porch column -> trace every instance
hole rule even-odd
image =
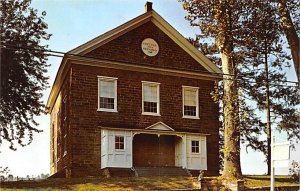
[[[182,163],[184,168],[187,168],[187,150],[186,145],[187,141],[186,139],[186,135],[185,133],[182,137],[182,153],[183,151]]]

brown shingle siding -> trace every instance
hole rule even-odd
[[[130,31],[124,35],[119,37],[96,49],[88,53],[87,56],[123,62],[127,62],[132,64],[145,65],[149,65],[164,68],[168,68],[188,70],[206,71],[202,66],[182,49],[171,39],[157,27],[151,22],[148,22],[135,29]],[[142,51],[141,46],[141,42],[146,38],[152,38],[158,43],[159,47],[159,51],[157,55],[153,57],[146,56]]]
[[[169,75],[165,72],[161,74],[138,71],[133,71],[85,65],[74,64],[70,61],[70,69],[67,73],[58,97],[62,97],[67,96],[67,118],[63,127],[69,129],[64,129],[68,134],[67,148],[68,154],[59,161],[54,172],[66,169],[67,176],[77,176],[100,175],[101,141],[101,127],[108,127],[138,129],[144,129],[149,126],[161,121],[172,128],[176,131],[195,132],[210,134],[207,138],[207,152],[208,174],[218,174],[219,165],[218,132],[218,107],[213,101],[210,94],[214,87],[214,82],[210,80],[203,80]],[[115,60],[119,62],[141,65],[149,65],[160,68],[171,68],[182,71],[206,71],[201,65],[183,50],[172,40],[152,23],[148,22],[122,36],[115,39],[89,53],[88,56],[96,57],[102,59]],[[98,76],[117,77],[117,112],[107,112],[97,111],[98,107]],[[160,83],[160,116],[156,116],[142,115],[142,81],[156,82]],[[199,115],[200,119],[187,119],[182,117],[182,86],[188,86],[199,87]],[[141,42],[146,38],[153,38],[158,42],[160,50],[157,56],[149,57],[144,54],[141,49]],[[51,118],[55,119],[56,112],[62,106],[58,98],[57,101],[51,113]]]

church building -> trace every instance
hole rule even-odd
[[[152,3],[147,2],[145,6],[145,13],[87,42],[65,54],[58,71],[47,103],[47,108],[51,118],[50,131],[51,177],[81,177],[125,174],[135,176],[147,175],[146,171],[156,170],[168,174],[167,168],[172,172],[185,173],[189,175],[196,174],[201,170],[205,170],[207,175],[219,175],[219,129],[218,106],[213,100],[211,96],[215,84],[222,75],[221,70],[191,44],[157,13],[152,8]]]

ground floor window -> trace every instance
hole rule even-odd
[[[124,136],[115,136],[115,149],[118,150],[124,150]]]
[[[191,150],[192,148],[192,153],[199,153],[199,141],[192,140],[192,145],[191,143],[192,147]]]

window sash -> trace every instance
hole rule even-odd
[[[124,144],[124,136],[115,136],[115,149],[118,150],[124,150],[125,149]]]
[[[103,111],[117,111],[117,78],[108,77],[102,76],[98,76],[98,110]]]
[[[184,89],[185,93],[184,91],[184,105],[189,106],[196,106],[197,104],[197,89]]]
[[[191,143],[191,149],[192,153],[200,153],[200,145],[199,141],[192,140]]]
[[[142,111],[144,114],[148,114],[153,115],[151,114],[159,115],[159,83],[153,82],[142,81]]]
[[[143,89],[144,93],[143,95],[144,97],[144,101],[151,102],[158,102],[158,85],[154,84],[156,85],[149,85],[145,84],[144,87],[144,91]]]
[[[110,109],[114,109],[114,98],[112,98],[100,97],[100,108]]]
[[[198,87],[183,86],[182,95],[183,93],[183,113],[183,117],[185,117],[198,118],[199,114],[199,112],[198,91],[199,90]]]
[[[115,84],[114,80],[112,81],[100,80],[99,83],[100,88],[99,93],[100,97],[111,98],[115,98]]]
[[[144,112],[148,112],[157,113],[157,103],[155,102],[150,102],[144,101]]]

